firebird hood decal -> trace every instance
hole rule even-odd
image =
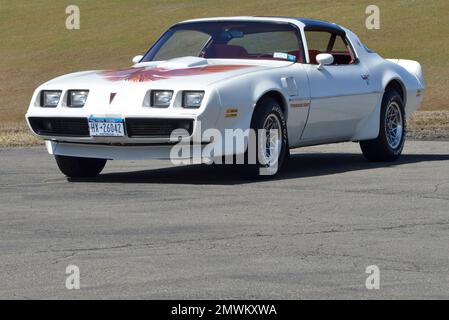
[[[122,80],[134,82],[141,82],[163,80],[178,77],[201,75],[231,71],[255,66],[249,65],[208,65],[210,66],[180,69],[167,69],[155,67],[143,67],[115,70],[101,71],[97,73],[110,81],[122,81]]]

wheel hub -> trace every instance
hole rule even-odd
[[[403,118],[400,107],[396,102],[391,102],[386,111],[385,124],[386,135],[388,144],[392,149],[397,149],[401,144],[404,132],[403,125]]]
[[[265,138],[263,142],[265,145],[261,146],[264,150],[263,154],[265,162],[269,167],[276,162],[277,162],[281,151],[282,145],[282,141],[281,124],[279,118],[274,114],[270,114],[265,120],[263,127],[265,131]]]

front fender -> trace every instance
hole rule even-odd
[[[225,129],[238,130],[243,130],[245,132],[245,142],[244,147],[233,151],[237,154],[241,154],[246,151],[247,141],[247,131],[250,127],[253,114],[258,101],[268,92],[275,91],[282,95],[284,101],[287,101],[285,93],[281,83],[274,80],[268,79],[268,77],[260,76],[255,80],[251,80],[243,78],[237,79],[233,79],[233,81],[226,81],[226,83],[222,83],[216,87],[220,102],[220,111],[217,119],[216,128],[224,133]]]
[[[249,128],[254,110],[258,102],[266,93],[274,91],[280,94],[285,102],[288,100],[280,81],[279,82],[270,79],[266,79],[262,76],[258,77],[258,81],[249,81],[241,80],[228,82],[217,88],[221,104],[221,110],[217,124],[217,128],[240,129],[245,130]],[[237,109],[237,116],[233,117],[227,117],[227,111],[231,109]]]

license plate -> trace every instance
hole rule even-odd
[[[93,137],[97,136],[104,137],[122,137],[125,135],[124,128],[124,119],[120,118],[110,118],[90,117],[88,121],[90,134]]]

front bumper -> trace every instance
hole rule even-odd
[[[75,157],[94,158],[113,160],[137,160],[156,159],[167,160],[174,158],[170,156],[172,151],[173,145],[168,144],[158,145],[106,145],[87,143],[72,143],[68,142],[46,141],[46,145],[48,153],[54,155],[71,156]],[[190,159],[191,155],[185,155],[185,156],[177,154],[176,160],[186,159]]]

